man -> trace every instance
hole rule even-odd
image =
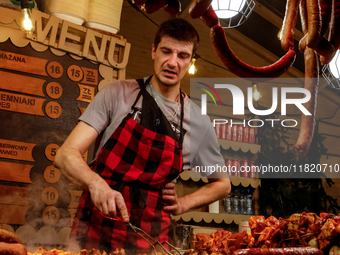
[[[165,22],[159,27],[152,49],[152,58],[154,62],[154,75],[141,80],[118,81],[107,85],[100,91],[89,105],[75,128],[58,151],[54,163],[70,181],[84,190],[74,222],[70,240],[79,242],[81,248],[96,248],[109,252],[113,249],[124,248],[132,253],[143,252],[151,247],[141,238],[125,223],[129,221],[134,225],[141,228],[160,241],[169,241],[168,235],[170,223],[169,213],[176,215],[201,207],[225,196],[230,192],[230,182],[228,178],[209,178],[210,183],[193,193],[178,199],[174,189],[175,185],[171,181],[177,178],[183,169],[190,169],[190,154],[196,165],[223,165],[224,161],[220,153],[214,130],[208,117],[200,115],[200,110],[180,89],[180,83],[188,69],[198,45],[199,39],[197,32],[190,23],[182,19],[176,18]],[[89,167],[81,157],[100,134],[102,135],[96,159]],[[104,216],[119,217],[113,221]]]

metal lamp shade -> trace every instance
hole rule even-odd
[[[233,28],[238,26],[244,23],[247,19],[255,6],[255,4],[254,0],[213,0],[212,2],[212,6],[213,8],[220,20],[224,21],[227,25],[222,28]]]
[[[337,51],[331,62],[323,67],[322,70],[322,74],[323,76],[330,86],[336,89],[340,89],[340,50],[337,50]]]

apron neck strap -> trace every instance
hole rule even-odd
[[[138,83],[140,87],[140,90],[136,98],[136,99],[131,108],[131,110],[133,110],[136,104],[140,98],[146,88],[146,85],[150,83],[152,76],[151,76],[145,81],[145,83],[143,79],[138,79],[136,80]]]
[[[180,87],[180,100],[181,108],[180,125],[180,130],[179,145],[182,150],[183,146],[183,127],[184,111],[184,98],[183,100],[184,93],[182,96],[182,91]]]
[[[180,103],[181,107],[180,126],[180,131],[179,144],[181,150],[183,147],[183,128],[184,110],[184,100],[183,98],[184,94],[180,88]],[[152,76],[151,76],[145,81],[145,83],[143,79],[137,79],[137,81],[141,89],[140,90],[136,98],[136,99],[131,108],[131,110],[133,110],[136,104],[145,90],[146,89],[146,85],[150,83]]]

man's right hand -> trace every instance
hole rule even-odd
[[[95,206],[105,215],[112,217],[116,217],[117,213],[117,207],[124,221],[128,222],[129,218],[124,200],[120,193],[111,189],[107,183],[99,175],[92,171],[84,160],[82,156],[89,148],[98,136],[98,132],[91,126],[84,122],[80,121],[57,152],[54,163],[54,166],[58,168],[73,184],[83,189],[86,189],[90,191],[92,200]]]
[[[117,217],[117,209],[118,209],[124,222],[129,222],[129,217],[127,209],[125,203],[124,199],[121,193],[110,188],[108,184],[100,177],[99,178],[90,182],[88,185],[89,193],[90,191],[92,201],[99,211],[106,215],[110,217]]]

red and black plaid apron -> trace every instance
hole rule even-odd
[[[162,209],[164,202],[161,196],[161,191],[164,185],[176,178],[182,170],[182,147],[183,133],[178,137],[171,127],[168,121],[154,100],[145,89],[151,78],[151,76],[145,83],[139,79],[140,91],[129,113],[114,132],[101,150],[92,168],[107,182],[112,189],[119,191],[123,195],[130,217],[130,223],[142,229],[161,242],[169,240],[170,215]],[[71,233],[70,242],[76,241],[82,249],[89,249],[93,248],[104,250],[108,253],[117,248],[124,248],[127,253],[133,254],[149,252],[150,248],[149,244],[141,238],[125,223],[108,219],[102,216],[92,203],[89,191],[84,191],[81,198]],[[143,96],[140,125],[133,117],[137,110],[135,106],[142,95]],[[183,113],[183,97],[180,95],[181,107],[181,121],[180,128],[182,131]]]

